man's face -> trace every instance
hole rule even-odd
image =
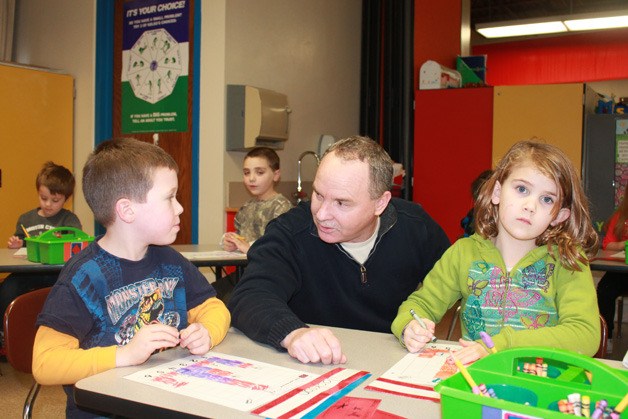
[[[377,224],[377,218],[385,209],[390,199],[390,192],[385,192],[380,198],[372,199],[369,194],[369,164],[358,160],[343,161],[332,152],[326,155],[320,163],[313,184],[313,191],[311,205],[311,210],[320,238],[327,243],[363,242],[370,238],[374,232]]]

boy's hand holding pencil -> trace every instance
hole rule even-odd
[[[11,236],[9,239],[7,244],[8,248],[13,249],[18,249],[22,247],[24,242],[23,241],[23,240],[16,236]]]

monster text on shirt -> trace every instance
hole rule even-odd
[[[107,304],[107,309],[113,325],[131,308],[138,305],[139,301],[146,295],[153,293],[156,289],[160,289],[162,298],[171,299],[175,288],[179,281],[178,277],[168,277],[164,278],[149,278],[120,288],[113,291],[105,297]]]

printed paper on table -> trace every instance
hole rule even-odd
[[[251,411],[256,414],[271,418],[282,416],[289,417],[300,417],[318,406],[331,396],[347,388],[356,381],[360,382],[371,374],[367,372],[338,368],[321,375],[300,371],[221,353],[211,352],[204,356],[191,356],[133,373],[124,378],[169,391],[242,411]]]
[[[372,382],[366,389],[417,398],[439,401],[441,396],[432,389],[437,383],[454,374],[458,371],[455,365],[446,362],[450,350],[455,351],[461,348],[461,345],[438,343],[428,343],[419,353],[409,353],[381,376]]]

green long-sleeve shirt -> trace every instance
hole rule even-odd
[[[497,350],[525,346],[545,346],[565,349],[592,356],[598,349],[600,337],[600,324],[595,289],[589,266],[581,266],[582,271],[573,271],[563,266],[549,254],[547,246],[541,246],[531,251],[508,272],[499,251],[492,242],[477,235],[459,240],[447,250],[424,280],[423,287],[411,294],[401,306],[391,328],[398,338],[412,318],[408,310],[414,309],[419,316],[439,322],[445,313],[458,299],[462,298],[461,323],[463,339],[481,341],[479,331],[485,331],[492,336]]]

